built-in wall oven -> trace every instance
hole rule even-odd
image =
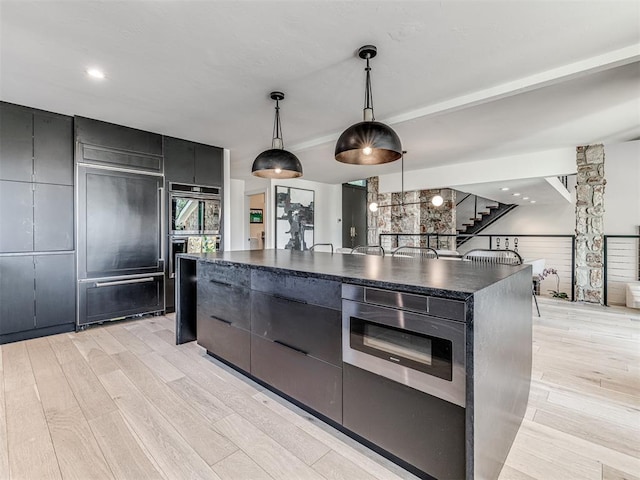
[[[221,188],[181,184],[169,183],[169,210],[169,278],[175,278],[176,256],[180,253],[204,253],[216,251],[221,249],[221,223],[222,219],[221,202]]]
[[[436,317],[428,312],[445,313],[448,318],[455,317],[464,320],[464,302],[443,299],[347,284],[343,284],[342,294],[343,338],[343,361],[434,396],[464,407],[465,403],[465,322]]]

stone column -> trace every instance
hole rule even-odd
[[[440,189],[420,190],[420,225],[421,233],[425,233],[456,234],[456,191],[448,188]],[[431,245],[426,245],[426,239],[423,240],[422,246],[430,246],[437,249],[441,249],[456,250],[456,238],[452,236],[440,237],[437,246],[432,240]],[[434,206],[431,201],[435,195],[439,195],[443,197],[443,204],[438,207]]]
[[[576,300],[603,304],[603,237],[604,193],[606,181],[604,177],[604,162],[605,158],[603,144],[577,147],[576,221],[576,283],[575,288]]]

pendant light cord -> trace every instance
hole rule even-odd
[[[371,55],[367,54],[366,59],[366,69],[365,67],[366,74],[365,97],[365,110],[371,110],[372,121],[376,121],[375,120],[373,105],[373,101],[371,81],[371,77],[370,73],[371,69],[369,63],[370,56]]]
[[[284,144],[282,136],[282,130],[279,109],[280,111],[279,105],[279,101],[276,99],[275,115],[274,122],[272,144],[272,148],[277,148],[284,149]],[[276,139],[280,139],[280,145],[276,145]]]

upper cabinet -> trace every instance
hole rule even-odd
[[[0,107],[0,180],[46,183],[62,185],[73,185],[73,123],[70,117],[1,102]]]
[[[223,149],[175,138],[164,136],[165,158],[165,179],[169,182],[182,183],[209,186],[223,186]]]
[[[163,170],[163,147],[162,136],[158,134],[91,119],[75,116],[76,150],[76,162],[81,163],[132,170],[136,170],[161,174]]]

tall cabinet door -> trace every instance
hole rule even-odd
[[[34,247],[36,251],[69,251],[74,249],[73,229],[74,225],[73,194],[73,187],[65,185],[41,184],[35,184],[33,213],[34,217]]]
[[[36,327],[40,328],[69,323],[75,323],[75,301],[76,297],[75,266],[74,254],[49,255],[35,256],[35,295]]]
[[[31,183],[11,181],[0,181],[0,252],[7,253],[29,252],[33,251],[33,188]]]
[[[33,127],[32,112],[25,108],[4,103],[0,103],[0,180],[10,180],[28,182],[32,182],[33,160]]]
[[[40,113],[35,113],[33,125],[33,143],[34,177],[35,182],[63,185],[73,185],[73,122],[71,117]]]
[[[219,148],[200,144],[195,144],[195,179],[197,184],[211,186],[223,186],[223,181],[222,165],[223,163],[223,150]]]
[[[34,272],[33,255],[25,256],[0,257],[0,335],[33,329],[35,325],[34,280]]]

